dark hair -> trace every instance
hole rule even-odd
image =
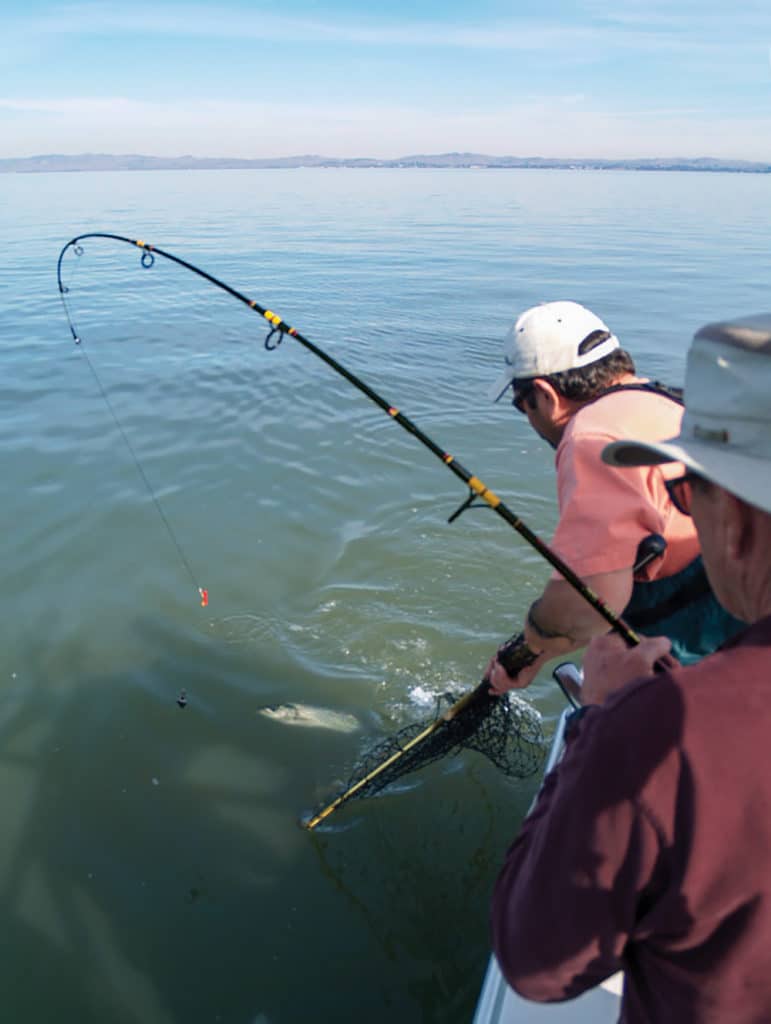
[[[606,388],[617,382],[621,376],[635,373],[635,364],[630,354],[622,348],[617,348],[598,360],[585,366],[544,376],[540,378],[547,381],[564,397],[578,402],[588,401],[596,397]]]

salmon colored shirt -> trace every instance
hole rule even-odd
[[[668,544],[663,558],[654,560],[643,575],[647,580],[675,575],[696,557],[700,550],[692,519],[676,511],[669,498],[663,481],[684,474],[680,463],[618,469],[602,462],[601,452],[608,443],[624,438],[655,441],[672,438],[679,433],[683,407],[664,396],[634,390],[611,393],[580,409],[568,423],[556,452],[557,485],[560,519],[551,545],[579,576],[586,577],[632,567],[639,542],[652,532],[663,535]],[[642,379],[629,376],[621,383],[642,383]]]

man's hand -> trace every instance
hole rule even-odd
[[[630,648],[618,634],[612,633],[593,638],[586,650],[583,662],[584,679],[581,691],[582,704],[602,704],[608,696],[632,680],[654,674],[654,663],[669,668],[678,666],[676,659],[670,654],[671,642],[667,637],[644,637],[638,645]]]
[[[496,653],[490,660],[485,670],[484,677],[490,684],[490,693],[500,696],[512,689],[521,689],[527,687],[533,680],[542,666],[548,659],[548,655],[540,655],[530,664],[521,669],[515,677],[510,676],[504,667],[499,661]]]

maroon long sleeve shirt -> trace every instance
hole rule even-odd
[[[693,666],[628,684],[602,707],[588,710],[576,726],[561,764],[548,776],[536,805],[509,851],[494,893],[492,919],[495,952],[507,981],[524,997],[543,1002],[571,999],[619,970],[625,970],[622,1024],[768,1024],[771,1020],[771,616],[754,624],[721,651]]]

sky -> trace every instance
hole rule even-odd
[[[391,158],[420,153],[472,152],[495,155],[571,157],[712,157],[771,161],[771,0],[748,0],[731,9],[725,0],[573,0],[384,0],[379,4],[350,0],[147,2],[52,3],[39,0],[3,0],[0,16],[0,157],[87,153],[216,156],[248,158],[310,154]]]

